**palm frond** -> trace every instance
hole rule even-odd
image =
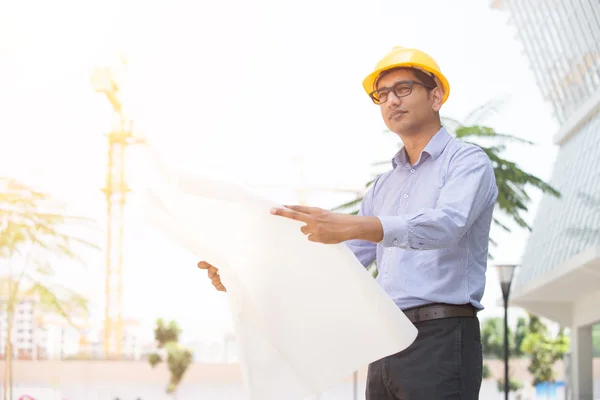
[[[26,256],[26,261],[16,282],[17,288],[23,284],[27,289],[22,292],[18,290],[14,295],[34,295],[40,299],[40,307],[59,315],[75,327],[72,318],[73,314],[87,313],[87,301],[84,297],[65,287],[45,282],[55,274],[49,260],[55,257],[82,261],[75,249],[79,246],[95,249],[100,248],[90,241],[67,233],[66,229],[75,225],[88,227],[91,220],[87,218],[69,216],[63,212],[63,206],[49,195],[31,188],[11,178],[0,178],[0,239],[0,257],[9,259],[15,255],[21,254]],[[35,257],[44,258],[44,263],[36,263]]]
[[[73,321],[72,316],[77,314],[86,315],[89,313],[88,304],[88,300],[83,296],[63,286],[56,284],[50,285],[35,281],[35,277],[28,275],[33,283],[29,289],[24,294],[28,296],[34,296],[38,298],[40,307],[47,312],[57,314],[63,318],[73,327],[79,330],[81,328]]]
[[[473,110],[465,117],[463,125],[476,125],[484,120],[494,113],[498,113],[507,101],[507,96],[502,96],[491,100],[478,107]]]
[[[501,222],[495,217],[493,219],[493,223],[498,226],[505,231],[510,233],[511,231],[511,229]]]
[[[455,134],[457,138],[462,139],[469,137],[486,138],[491,138],[495,140],[516,142],[518,143],[530,145],[535,145],[535,143],[509,134],[500,133],[496,132],[493,128],[485,126],[475,125],[470,126],[461,126],[455,130]]]

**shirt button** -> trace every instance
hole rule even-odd
[[[384,273],[384,278],[387,278],[388,274],[386,273]]]
[[[410,171],[411,173],[415,173],[415,169],[411,169]]]
[[[409,197],[408,194],[404,194],[404,196],[403,196],[405,199]]]
[[[396,246],[397,246],[399,242],[397,241],[399,240],[394,240],[393,244]]]

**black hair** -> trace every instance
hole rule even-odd
[[[437,87],[437,83],[433,74],[429,74],[420,69],[411,67],[395,67],[384,71],[379,74],[374,83],[374,89],[376,89],[380,79],[392,72],[400,70],[406,70],[411,71],[420,82],[424,84],[429,91]]]

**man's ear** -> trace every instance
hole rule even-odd
[[[437,87],[433,89],[431,93],[432,97],[432,108],[434,112],[439,112],[440,108],[441,109],[443,97],[443,92],[441,88]]]

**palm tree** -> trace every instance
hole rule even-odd
[[[89,222],[85,219],[68,217],[62,213],[62,207],[48,195],[34,190],[12,179],[0,177],[0,258],[6,260],[8,268],[8,280],[5,291],[7,302],[7,338],[5,351],[6,363],[3,388],[3,399],[12,398],[12,350],[11,335],[15,306],[23,296],[36,296],[42,310],[56,313],[75,326],[70,316],[78,312],[87,313],[87,302],[84,297],[52,281],[55,271],[50,260],[65,257],[74,260],[81,261],[74,249],[78,246],[98,248],[91,243],[63,231],[66,227],[75,223]],[[12,262],[17,257],[21,257],[20,268],[16,271]]]
[[[475,109],[461,122],[451,118],[443,117],[442,121],[447,130],[461,140],[480,146],[492,162],[499,192],[497,201],[497,205],[502,214],[515,222],[519,227],[532,230],[522,215],[528,211],[531,201],[528,191],[531,187],[538,189],[545,193],[553,196],[560,197],[560,193],[554,188],[539,178],[522,170],[516,163],[503,158],[502,154],[506,147],[506,142],[534,145],[533,143],[511,135],[498,132],[493,128],[481,124],[491,113],[496,112],[503,102],[502,100],[493,100]],[[358,198],[332,209],[336,211],[349,212],[355,215],[363,198]],[[509,233],[511,229],[494,215],[493,223]],[[494,144],[485,145],[471,141],[481,139],[494,142]],[[389,164],[388,161],[375,163],[374,166]],[[374,182],[375,177],[366,184],[367,188]],[[496,245],[495,241],[490,237],[490,244]]]

